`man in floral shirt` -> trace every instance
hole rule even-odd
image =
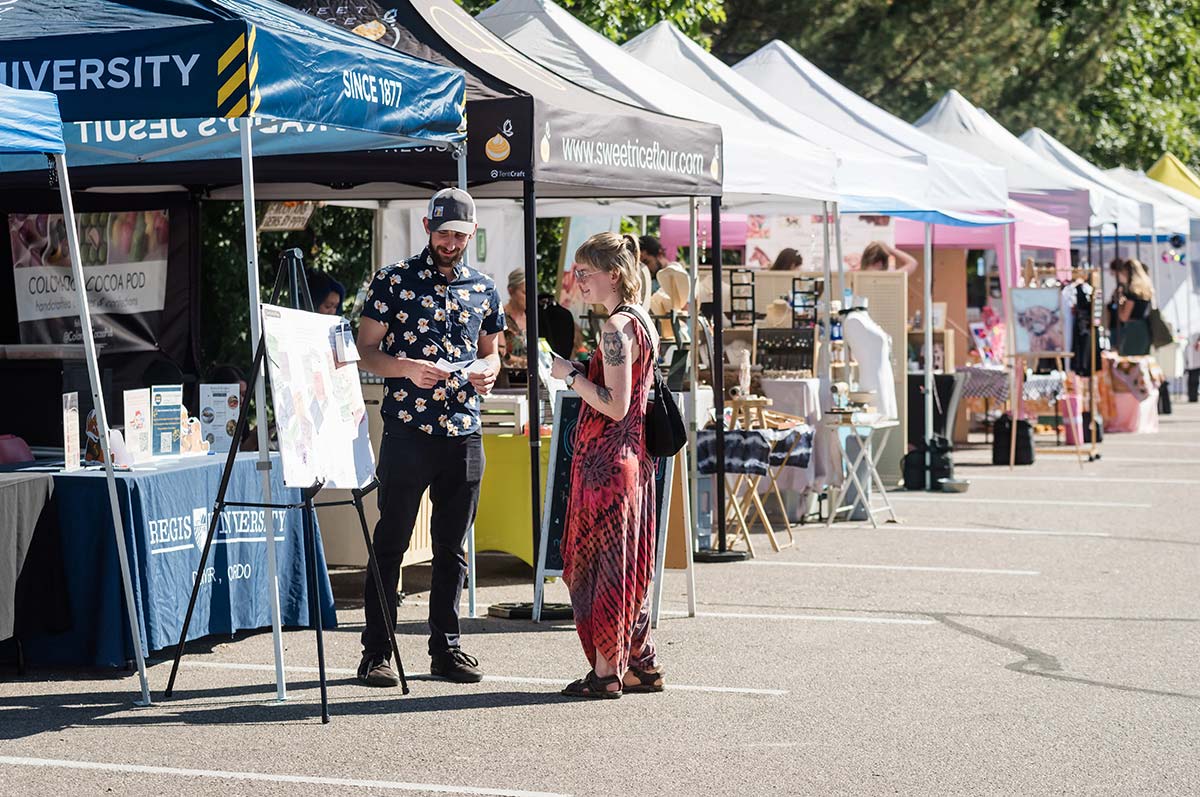
[[[400,682],[390,663],[390,631],[396,623],[396,596],[402,559],[410,541],[423,493],[428,487],[433,508],[431,527],[433,558],[429,616],[431,673],[458,682],[476,682],[483,678],[476,659],[461,651],[458,608],[466,572],[463,545],[476,511],[484,463],[479,414],[479,396],[489,393],[500,367],[497,339],[506,327],[501,302],[493,280],[463,263],[463,255],[476,230],[474,201],[466,191],[446,188],[432,197],[424,224],[430,236],[428,247],[410,259],[378,270],[368,291],[357,341],[363,368],[386,379],[386,394],[382,407],[385,429],[378,464],[380,519],[374,531],[375,550],[384,583],[387,617],[381,609],[373,580],[368,576],[364,589],[366,625],[362,635],[363,655],[358,671],[359,681],[376,686],[395,686]],[[440,360],[462,369],[448,370],[435,364]]]

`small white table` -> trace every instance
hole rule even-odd
[[[900,522],[889,500],[877,467],[891,431],[900,425],[898,419],[856,420],[854,415],[830,413],[823,417],[821,423],[836,441],[842,465],[845,469],[845,477],[831,491],[831,503],[827,526],[831,526],[837,515],[843,511],[853,511],[858,505],[863,507],[873,528],[877,528],[876,511],[888,513],[890,522]],[[859,498],[847,508],[840,506],[851,484],[857,488]],[[882,499],[882,507],[872,507],[867,487],[873,484]],[[859,446],[857,454],[851,458],[846,445],[850,437],[857,439]],[[868,472],[867,485],[861,483],[857,471],[864,463]],[[878,445],[873,447],[873,436],[879,432]],[[843,440],[842,432],[849,433]],[[878,453],[870,454],[873,448]]]

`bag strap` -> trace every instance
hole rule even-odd
[[[614,309],[613,315],[623,312],[634,317],[645,332],[651,348],[649,353],[651,356],[651,377],[654,381],[656,388],[663,379],[661,372],[657,364],[657,358],[654,353],[655,341],[654,335],[646,322],[642,317],[641,313],[637,312],[632,305],[623,304]]]

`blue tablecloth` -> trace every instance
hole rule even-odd
[[[124,525],[136,606],[145,626],[143,641],[150,652],[174,645],[178,639],[226,457],[206,456],[156,463],[117,475],[117,489]],[[26,640],[27,659],[36,664],[119,666],[133,658],[106,484],[102,470],[54,474],[73,629],[67,633]],[[226,508],[212,546],[187,639],[270,626],[264,509]],[[301,510],[274,510],[281,613],[283,625],[308,627],[310,616]],[[257,454],[239,454],[228,486],[227,501],[264,502],[261,479],[255,467]],[[337,626],[333,600],[318,529],[317,534],[317,569],[323,624],[328,628]],[[277,454],[273,456],[271,503],[299,503],[300,491],[285,488]]]

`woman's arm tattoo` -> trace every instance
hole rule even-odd
[[[625,364],[626,360],[626,356],[624,350],[624,335],[618,331],[612,332],[603,332],[601,338],[601,345],[603,352],[605,366],[619,366]]]
[[[599,400],[604,403],[611,403],[612,395],[611,391],[609,388],[602,386],[596,386],[596,392]]]

